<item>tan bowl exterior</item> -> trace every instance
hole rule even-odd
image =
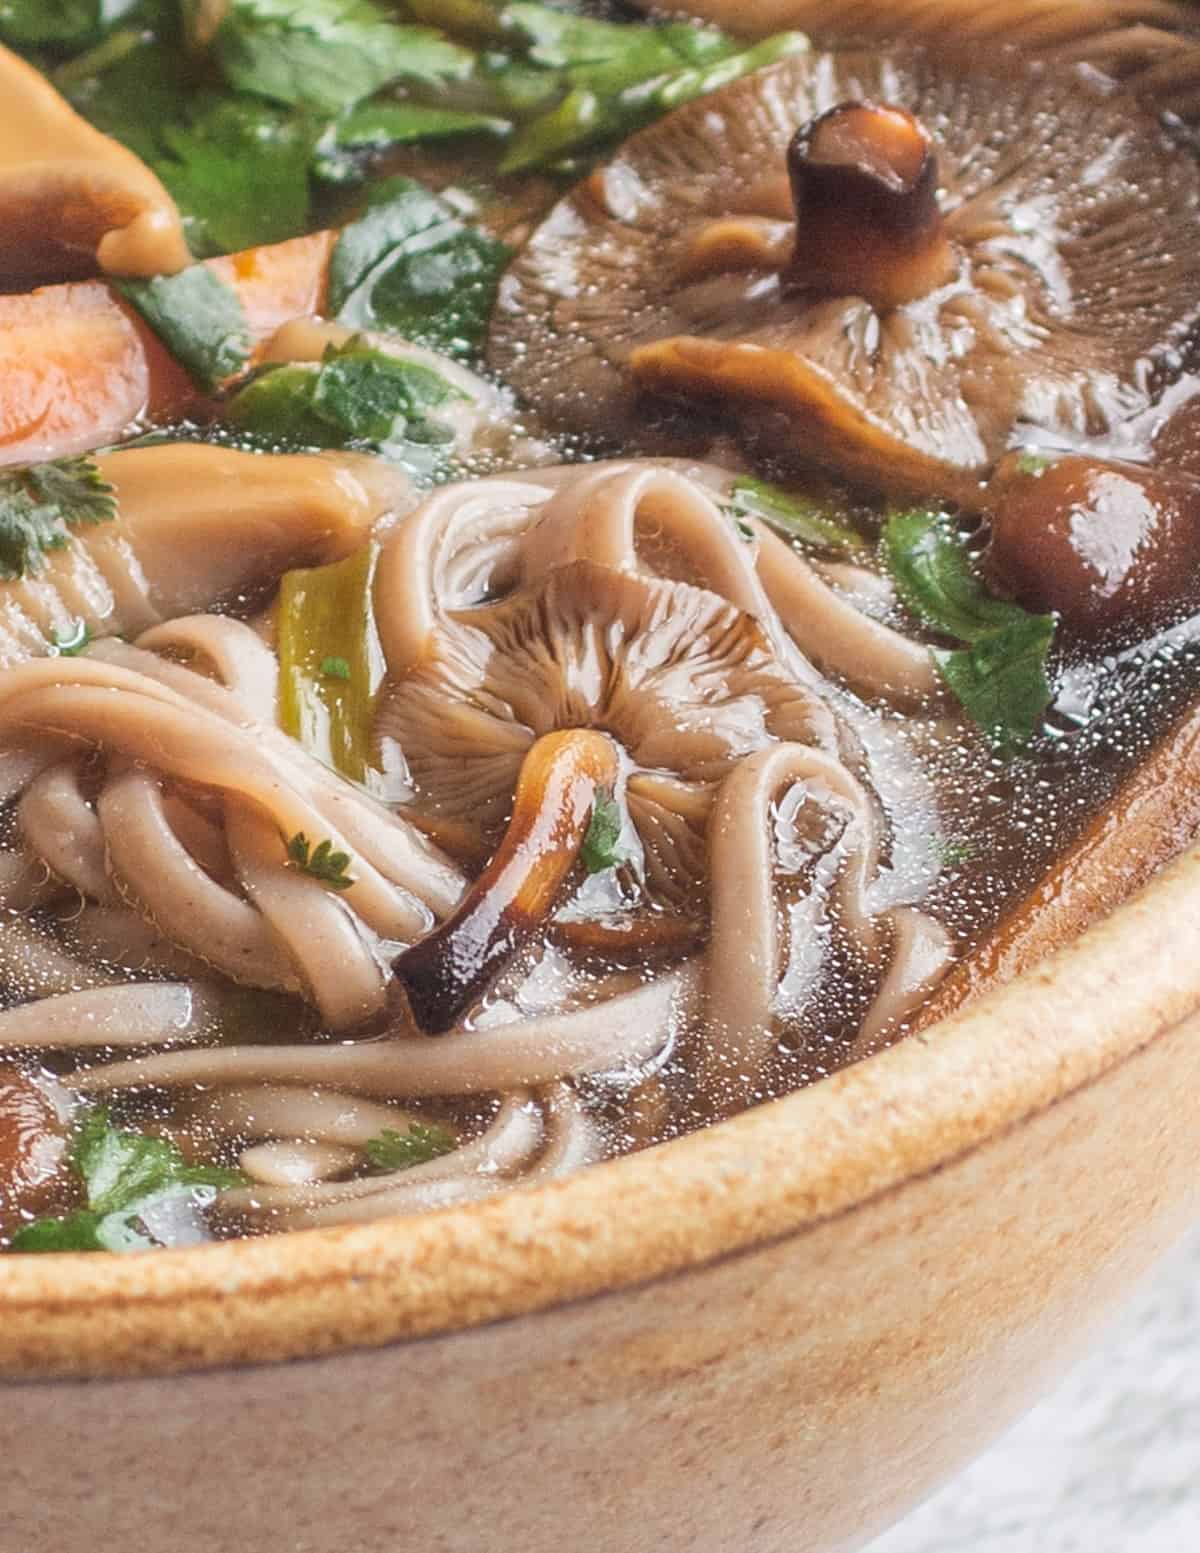
[[[597,1167],[558,1185],[423,1217],[145,1257],[40,1257],[0,1262],[0,1458],[6,1465],[3,1548],[93,1553],[96,1537],[155,1553],[472,1553],[485,1546],[539,1553],[585,1544],[592,1553],[834,1553],[859,1547],[997,1434],[1068,1363],[1147,1266],[1197,1214],[1200,1127],[1200,853],[1191,853],[1063,955],[948,1022],[809,1090],[653,1152]],[[310,1362],[230,1369],[313,1354]]]

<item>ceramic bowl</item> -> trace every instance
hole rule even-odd
[[[1066,951],[949,1020],[812,1088],[694,1135],[549,1186],[415,1218],[134,1257],[41,1256],[0,1261],[0,1457],[6,1465],[3,1548],[93,1553],[96,1540],[155,1553],[558,1553],[566,1545],[601,1553],[833,1553],[860,1547],[979,1450],[1063,1370],[1149,1265],[1200,1212],[1200,1108],[1191,1101],[1200,1080],[1200,853],[1190,853]]]

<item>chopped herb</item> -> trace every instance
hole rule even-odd
[[[1016,463],[1018,471],[1023,474],[1033,476],[1040,475],[1053,464],[1054,460],[1050,457],[1032,452],[1024,452],[1018,456]]]
[[[329,270],[329,306],[340,322],[355,328],[391,330],[451,354],[468,355],[479,345],[489,320],[501,272],[511,252],[506,245],[463,224],[449,204],[411,179],[398,177],[383,181],[372,191],[365,214],[343,230],[334,248]]]
[[[75,457],[5,471],[0,476],[0,577],[12,579],[36,574],[42,567],[45,553],[65,547],[71,526],[98,524],[112,520],[118,511],[113,487],[105,481],[97,465],[88,457]]]
[[[389,1172],[402,1170],[436,1159],[453,1151],[458,1145],[458,1139],[451,1129],[436,1123],[412,1123],[404,1133],[390,1127],[366,1142],[364,1150],[373,1167],[378,1171]]]
[[[928,626],[967,645],[956,649],[931,649],[941,677],[999,752],[1009,754],[1032,738],[1051,699],[1045,664],[1055,631],[1054,616],[1031,614],[1018,605],[989,595],[975,572],[964,542],[943,513],[912,511],[893,516],[883,530],[882,555],[904,604]]]
[[[203,265],[194,265],[173,276],[161,276],[148,280],[123,280],[115,283],[123,296],[138,309],[147,323],[203,390],[212,391],[224,380],[242,370],[248,361],[251,341],[247,322],[238,294]]]
[[[329,656],[323,659],[320,666],[320,671],[323,676],[341,681],[348,681],[351,677],[351,668],[345,657]]]
[[[384,452],[422,476],[436,473],[441,450],[454,439],[451,431],[429,416],[429,411],[465,395],[438,373],[424,364],[371,347],[358,335],[340,347],[328,349],[320,363],[294,363],[267,367],[233,396],[223,411],[228,422],[266,445],[329,448],[355,447]]]
[[[359,105],[330,127],[321,138],[312,164],[317,177],[334,183],[358,182],[364,174],[366,159],[388,148],[418,142],[440,141],[479,134],[500,138],[511,132],[508,120],[494,115],[413,103],[378,100]]]
[[[56,631],[51,639],[51,651],[53,656],[68,657],[78,656],[85,650],[92,640],[92,633],[86,622],[80,619],[67,631]]]
[[[305,873],[336,890],[349,889],[356,881],[346,873],[351,861],[350,854],[333,850],[331,840],[322,840],[314,850],[305,834],[300,833],[288,839],[287,853],[290,863]]]
[[[11,1250],[25,1252],[83,1250],[129,1251],[151,1249],[164,1243],[146,1221],[156,1208],[181,1199],[202,1206],[213,1200],[218,1190],[242,1183],[241,1173],[221,1167],[189,1164],[173,1142],[113,1126],[105,1107],[89,1109],[75,1131],[69,1155],[70,1168],[83,1184],[87,1207],[63,1216],[42,1218],[20,1229],[13,1237]]]
[[[505,173],[552,166],[581,149],[620,138],[664,113],[781,58],[808,49],[808,39],[801,33],[780,33],[749,48],[716,28],[698,28],[686,23],[646,26],[597,21],[538,4],[510,4],[502,13],[503,24],[526,44],[529,60],[554,74],[555,101],[519,128],[500,166]]]
[[[755,532],[751,525],[742,518],[734,516],[734,525],[740,537],[748,542],[752,542],[755,537]]]
[[[592,875],[612,869],[624,861],[624,855],[618,845],[623,826],[621,810],[611,789],[599,788],[595,794],[589,823],[580,851],[580,857],[588,874]]]
[[[89,47],[125,19],[144,9],[143,0],[49,0],[5,0],[0,6],[0,40],[18,48],[38,46],[61,50]]]
[[[822,550],[851,551],[863,548],[865,541],[854,529],[831,514],[828,506],[814,499],[798,497],[775,485],[749,477],[738,477],[731,490],[730,509],[735,518],[756,517],[788,537]]]
[[[332,114],[361,101],[398,78],[432,84],[467,77],[473,65],[473,54],[430,28],[397,23],[372,0],[236,0],[215,36],[213,50],[219,69],[232,87],[285,104]]]

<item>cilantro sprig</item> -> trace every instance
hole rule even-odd
[[[350,854],[334,850],[330,839],[321,840],[314,848],[306,835],[302,832],[291,837],[287,843],[287,854],[289,862],[292,866],[338,891],[350,888],[356,881],[347,872],[351,862]]]
[[[580,858],[587,873],[593,875],[613,869],[625,861],[625,854],[619,844],[623,825],[621,809],[611,789],[598,788],[594,797],[591,815],[580,851]]]
[[[373,1168],[381,1172],[394,1172],[433,1160],[451,1152],[458,1146],[458,1140],[452,1129],[437,1123],[420,1123],[414,1122],[403,1132],[388,1127],[365,1144],[364,1150]]]
[[[458,355],[468,355],[480,344],[495,300],[500,274],[511,255],[507,245],[463,223],[448,203],[413,180],[397,176],[374,187],[363,215],[343,229],[332,254],[329,273],[329,306],[340,322],[352,328],[391,330],[423,344]]]
[[[106,1107],[97,1107],[86,1112],[75,1131],[68,1154],[69,1167],[82,1184],[86,1206],[65,1215],[40,1218],[16,1231],[10,1249],[20,1252],[91,1251],[131,1251],[152,1249],[166,1243],[158,1229],[159,1211],[183,1200],[202,1207],[213,1201],[219,1190],[243,1183],[241,1173],[219,1166],[189,1164],[173,1142],[113,1125]]]
[[[1055,632],[1054,616],[1029,613],[1017,604],[991,596],[976,573],[963,540],[944,513],[916,510],[893,515],[882,532],[882,556],[903,603],[928,627],[965,645],[951,649],[936,647],[930,650],[942,679],[999,753],[1011,754],[1032,739],[1052,698],[1045,665]]]
[[[116,494],[94,461],[87,457],[72,457],[51,462],[11,469],[0,474],[0,577],[10,580],[35,575],[43,568],[45,555],[68,544],[71,528],[107,523],[117,515]]]

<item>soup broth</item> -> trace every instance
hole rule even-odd
[[[868,1057],[1044,951],[1071,848],[1153,794],[1154,751],[1188,733],[1198,677],[1200,466],[1194,435],[1200,174],[1181,110],[1146,102],[1117,34],[1026,35],[1015,5],[1009,58],[980,62],[954,46],[782,32],[749,42],[687,20],[447,0],[330,23],[234,3],[136,8],[114,24],[0,18],[1,67],[56,132],[53,172],[26,178],[16,129],[0,116],[0,195],[16,212],[0,326],[42,369],[0,389],[0,711],[0,1237],[9,1251],[132,1251],[436,1209],[542,1181],[726,1118]],[[1103,876],[1071,875],[1104,911],[1187,839],[1165,831],[1153,857],[1109,839]]]

